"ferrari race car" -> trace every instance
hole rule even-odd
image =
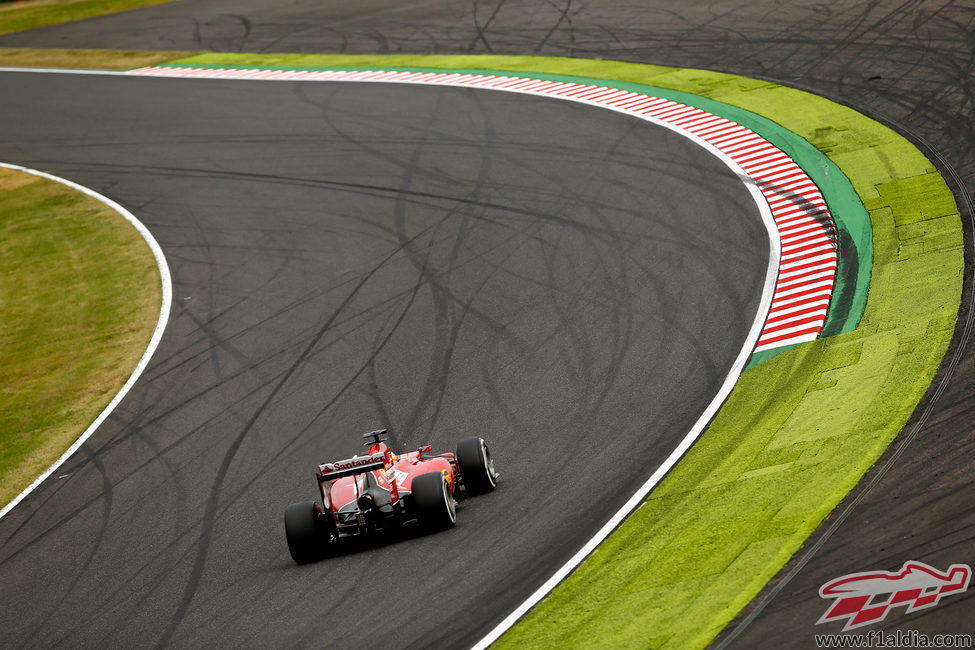
[[[432,454],[430,445],[401,455],[395,454],[385,443],[386,429],[363,434],[369,446],[367,455],[319,465],[317,475],[322,500],[297,503],[288,506],[285,513],[285,530],[290,554],[296,563],[303,564],[324,556],[329,546],[345,538],[392,529],[413,521],[428,532],[454,527],[456,516],[455,496],[459,496],[462,487],[465,495],[473,496],[493,491],[498,479],[488,447],[479,436],[459,441],[455,453]]]

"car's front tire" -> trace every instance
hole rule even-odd
[[[441,473],[433,472],[415,477],[412,482],[412,490],[411,494],[416,517],[422,527],[430,531],[443,530],[454,527],[456,520],[456,511],[453,496],[446,478]]]
[[[321,558],[324,553],[324,549],[330,537],[322,521],[323,516],[321,507],[317,502],[309,501],[289,505],[285,512],[285,529],[289,551],[294,561],[298,564],[305,564]]]
[[[479,437],[472,437],[460,441],[457,446],[456,457],[462,482],[469,494],[474,495],[483,494],[494,490],[497,482],[497,477],[489,449],[483,439]]]

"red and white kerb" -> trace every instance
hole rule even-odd
[[[753,180],[768,202],[778,230],[782,252],[778,277],[769,312],[755,350],[761,351],[816,339],[824,326],[837,271],[837,231],[822,194],[805,172],[785,153],[754,132],[732,121],[677,102],[630,91],[569,82],[560,82],[521,77],[452,73],[395,71],[311,71],[176,67],[148,67],[130,71],[136,75],[182,77],[275,80],[385,82],[476,87],[557,97],[587,103],[662,122],[704,140],[730,158]]]

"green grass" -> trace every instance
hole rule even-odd
[[[164,3],[172,0],[26,0],[26,1],[0,5],[0,34],[5,34],[74,21]]]
[[[109,207],[62,184],[23,173],[0,169],[0,342],[0,486],[0,504],[8,503],[59,457],[115,396],[139,362],[158,320],[161,295],[159,272],[149,247],[135,229]]]
[[[162,63],[180,56],[188,56],[192,53],[182,52],[158,52],[102,50],[39,49],[29,48],[0,48],[0,67],[28,67],[69,68],[111,70],[125,70]]]
[[[707,646],[782,567],[876,461],[902,429],[930,383],[952,337],[960,299],[963,263],[961,224],[952,194],[929,161],[899,135],[850,109],[806,93],[765,82],[712,72],[603,61],[491,56],[347,56],[206,54],[178,61],[183,64],[328,67],[359,66],[489,69],[574,75],[638,83],[695,94],[758,113],[811,142],[846,174],[870,215],[873,232],[872,281],[863,317],[857,330],[797,347],[747,371],[707,432],[653,494],[577,571],[498,642],[497,647],[591,647],[595,638],[608,647],[699,648]]]

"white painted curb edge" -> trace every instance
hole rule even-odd
[[[172,299],[172,282],[168,265],[161,248],[144,224],[118,203],[90,189],[65,179],[43,172],[15,165],[0,162],[0,167],[27,173],[60,183],[96,199],[116,211],[135,227],[142,236],[152,251],[159,270],[162,288],[162,301],[158,322],[147,348],[130,377],[120,391],[85,431],[57,461],[12,501],[0,510],[0,520],[4,517],[76,452],[83,445],[114,410],[136,382],[146,368],[160,341],[168,321]]]

